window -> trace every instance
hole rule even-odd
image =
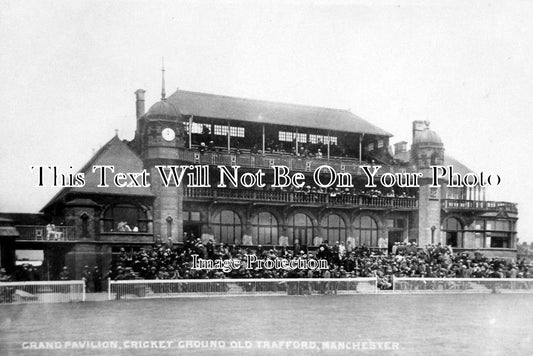
[[[108,208],[105,212],[103,220],[104,222],[104,232],[147,232],[149,220],[145,209],[136,206],[127,204],[119,204]]]
[[[489,235],[491,235],[491,243],[490,247],[493,248],[510,248],[511,244],[511,233],[493,232]]]
[[[279,131],[279,141],[292,142],[293,133],[289,132]]]
[[[242,127],[230,126],[230,136],[237,137],[245,137],[245,131],[244,127]],[[226,125],[214,125],[214,134],[216,135],[227,136],[228,130],[228,126]]]
[[[341,242],[345,242],[346,238],[346,227],[343,219],[339,215],[335,214],[330,214],[322,219],[321,225],[323,229],[324,239],[329,241],[331,243],[338,241]]]
[[[220,242],[233,244],[234,243],[239,242],[242,236],[242,229],[241,220],[238,215],[234,212],[229,210],[223,210],[216,214],[213,219],[213,227],[215,238],[220,240]]]
[[[309,142],[316,144],[317,144],[319,140],[324,144],[327,145],[328,141],[332,143],[337,144],[337,137],[333,136],[321,135],[311,134],[309,136]]]
[[[395,229],[404,229],[405,227],[405,219],[388,219],[386,220],[387,226],[388,228]]]
[[[202,134],[203,132],[203,126],[205,125],[209,127],[211,126],[208,123],[207,125],[202,123],[194,122],[192,124],[192,132],[190,133],[197,134]],[[189,122],[184,122],[185,131],[188,133],[189,131]]]
[[[377,141],[377,148],[382,148],[384,145],[384,141],[381,139]]]
[[[200,212],[196,212],[192,211],[194,212],[190,212],[190,219],[188,220],[195,221],[200,221]]]
[[[167,238],[171,238],[172,236],[172,226],[173,220],[171,216],[168,216],[166,220],[167,224]]]
[[[88,226],[88,222],[89,216],[85,213],[83,213],[80,218],[81,218],[81,236],[84,237],[88,237],[89,235]]]
[[[463,247],[463,228],[461,223],[457,218],[450,217],[445,220],[444,227],[444,231],[446,235],[446,245],[449,245],[453,247]]]
[[[511,220],[477,220],[474,222],[475,236],[475,247],[480,248],[512,248],[513,242],[514,227]]]
[[[318,143],[318,139],[319,140],[323,143],[322,136],[320,135],[310,134],[309,137],[309,142],[314,143],[314,144]]]
[[[324,139],[322,140],[324,144],[327,144],[329,140],[330,144],[335,144],[336,146],[337,142],[338,144],[337,137],[331,136],[330,135],[328,139],[328,136],[324,136]]]
[[[369,216],[364,215],[357,218],[354,223],[354,230],[356,242],[359,246],[377,246],[377,235],[378,233],[377,224],[374,219]]]
[[[276,245],[278,238],[278,222],[275,216],[268,212],[261,212],[252,218],[252,236],[257,238],[259,244]]]
[[[288,221],[288,231],[289,239],[293,239],[288,244],[294,243],[297,239],[301,245],[307,245],[312,243],[313,233],[313,225],[311,219],[305,214],[301,213],[297,213],[290,217]]]
[[[296,137],[298,134],[298,141],[299,143],[303,143],[307,142],[307,134],[303,133],[299,133],[297,134],[294,132],[279,131],[279,141],[290,142],[292,142]]]
[[[200,212],[196,211],[184,211],[183,214],[183,220],[186,221],[200,221],[200,216],[201,218]]]

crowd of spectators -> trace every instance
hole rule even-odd
[[[363,247],[352,247],[337,242],[332,245],[325,241],[313,251],[304,246],[297,244],[293,246],[267,248],[261,247],[220,244],[216,245],[210,240],[204,244],[200,239],[191,235],[183,246],[175,246],[170,238],[166,244],[159,243],[150,248],[145,248],[135,251],[127,251],[122,248],[110,267],[107,275],[102,276],[97,266],[91,268],[85,266],[83,273],[88,291],[100,292],[104,279],[109,278],[116,280],[139,279],[207,279],[230,278],[256,278],[260,279],[279,278],[334,278],[377,277],[379,289],[392,289],[392,277],[465,278],[533,278],[533,263],[527,263],[523,259],[516,262],[498,258],[488,258],[479,253],[454,253],[450,246],[430,245],[421,248],[414,243],[396,243],[389,253],[386,248],[378,249]],[[328,263],[328,270],[274,269],[245,268],[246,257],[254,254],[258,259],[325,259]],[[221,269],[192,269],[193,255],[205,260],[241,259],[241,268],[225,272]],[[22,265],[11,275],[7,275],[4,269],[0,270],[0,281],[33,281],[41,279],[37,268],[30,265]],[[59,275],[61,280],[71,280],[70,271],[65,266]]]
[[[238,138],[232,138],[231,145],[237,155],[246,152],[253,154],[274,153],[285,154],[289,154],[294,156],[322,158],[327,157],[328,151],[328,144],[319,139],[314,142],[297,142],[295,138],[291,141],[283,141],[271,139],[265,142],[264,153],[262,145],[255,144],[250,146],[243,145]],[[193,134],[193,145],[197,146],[200,153],[223,151],[227,145],[227,137],[224,135],[212,135],[210,129],[204,125],[201,134]],[[333,139],[329,146],[329,152],[330,156],[339,157],[358,157],[358,148],[349,146],[345,144],[339,144]],[[185,147],[188,147],[188,134],[184,134]]]
[[[389,254],[386,249],[371,249],[364,247],[358,247],[348,250],[342,244],[336,243],[331,247],[326,240],[316,251],[301,250],[299,245],[277,248],[249,247],[233,245],[215,245],[211,240],[204,245],[201,240],[192,238],[181,247],[175,247],[170,240],[167,244],[160,244],[150,249],[128,252],[122,249],[118,258],[111,267],[109,277],[116,280],[131,279],[205,279],[228,278],[322,278],[377,277],[379,289],[392,289],[392,277],[475,278],[533,278],[533,264],[528,264],[524,261],[512,262],[497,258],[487,258],[477,252],[472,257],[467,253],[454,254],[451,246],[431,245],[420,248],[414,243],[398,243]],[[329,268],[327,272],[323,270],[246,269],[244,265],[246,255],[254,255],[261,259],[327,259]],[[192,269],[193,254],[203,259],[240,259],[244,263],[241,268],[227,272],[217,269]]]

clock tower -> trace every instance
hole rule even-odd
[[[173,186],[165,187],[162,182],[157,166],[178,165],[185,163],[180,158],[184,143],[184,125],[180,110],[166,100],[164,81],[164,76],[163,81],[161,100],[153,105],[146,113],[139,116],[137,122],[137,128],[135,140],[135,147],[143,161],[144,167],[150,175],[150,186],[155,198],[153,205],[154,238],[165,241],[170,237],[176,242],[182,242],[183,236],[183,186],[177,187]],[[138,94],[142,94],[142,102],[144,102],[144,91],[136,90],[138,106],[140,99]]]

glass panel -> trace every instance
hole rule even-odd
[[[510,221],[503,221],[499,220],[495,222],[495,230],[511,231],[510,230]]]
[[[215,238],[219,238],[224,243],[233,243],[237,240],[240,241],[241,235],[241,221],[238,215],[232,211],[224,210],[219,213],[213,218],[213,225],[215,232]]]
[[[509,248],[510,246],[510,242],[511,238],[510,233],[492,233],[491,240],[491,246],[489,247],[498,248]]]
[[[462,230],[462,227],[460,223],[457,219],[453,218],[447,218],[445,222],[445,226],[444,228],[445,230],[458,231]]]

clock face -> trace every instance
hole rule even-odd
[[[164,130],[163,128],[162,135],[163,139],[167,141],[171,141],[174,140],[175,136],[175,132],[173,129],[169,128],[165,128]]]

